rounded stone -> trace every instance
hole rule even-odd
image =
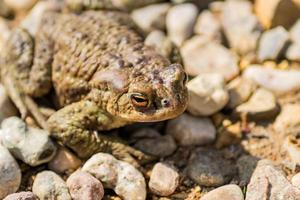
[[[21,192],[17,193],[14,193],[9,195],[2,200],[39,200],[38,197],[31,192]]]
[[[69,193],[68,187],[67,186],[63,179],[55,173],[51,171],[45,171],[38,173],[33,183],[32,190],[35,195],[37,195],[40,200],[46,200],[50,199],[61,200],[70,200],[72,199]]]
[[[104,190],[102,184],[99,180],[95,178],[91,175],[89,173],[80,171],[75,171],[67,180],[67,185],[69,189],[71,196],[73,200],[100,200],[103,198],[104,194]]]
[[[6,148],[4,147],[0,144],[0,199],[1,199],[8,195],[17,191],[20,185],[21,181],[21,171],[16,161]]]
[[[203,196],[200,200],[238,200],[244,200],[244,196],[242,191],[240,187],[236,185],[232,184],[228,185],[227,185],[220,187],[219,187],[209,192]]]

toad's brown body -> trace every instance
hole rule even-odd
[[[61,107],[48,121],[48,127],[53,136],[77,152],[80,156],[85,157],[99,151],[109,151],[126,159],[133,157],[142,157],[142,154],[116,141],[96,133],[97,130],[109,130],[129,123],[141,121],[158,121],[173,118],[184,111],[187,101],[187,91],[184,84],[185,74],[180,64],[171,64],[169,60],[155,52],[152,48],[145,46],[142,38],[135,30],[135,26],[126,13],[115,11],[87,11],[81,14],[45,13],[40,28],[34,39],[25,31],[19,29],[15,30],[7,44],[7,50],[4,54],[6,68],[1,75],[11,75],[16,83],[17,91],[38,97],[48,93],[52,85],[55,91]]]

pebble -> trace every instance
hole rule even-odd
[[[238,172],[239,176],[239,185],[242,186],[246,186],[249,182],[253,172],[254,171],[258,161],[259,161],[259,159],[253,156],[249,155],[242,155],[237,161]]]
[[[118,160],[109,154],[99,153],[94,155],[86,162],[82,168],[82,170],[91,174],[103,183],[104,187],[107,188],[113,189],[122,199],[127,200],[146,200],[146,185],[145,180],[142,174],[135,168],[131,165],[125,162]]]
[[[258,45],[258,53],[257,51],[259,61],[271,60],[275,60],[279,58],[282,54],[285,47],[286,46],[289,39],[289,33],[282,27],[280,26],[264,32],[262,35]]]
[[[300,19],[298,19],[296,23],[291,27],[290,32],[290,38],[292,42],[297,43],[299,44],[300,42]]]
[[[104,189],[101,182],[90,174],[86,172],[79,171],[75,171],[67,180],[67,185],[69,189],[71,196],[73,200],[100,200],[103,198],[104,194]]]
[[[48,164],[49,169],[57,173],[63,173],[67,172],[74,171],[79,168],[81,164],[81,160],[77,157],[65,147],[59,146],[58,150],[55,156],[54,157]]]
[[[227,90],[225,87],[225,80],[221,74],[201,74],[196,77],[187,83],[187,86],[189,94],[189,100],[187,110],[192,114],[196,116],[209,116],[217,112],[223,108],[227,103],[229,99],[229,95]]]
[[[134,147],[138,149],[147,154],[148,154],[159,157],[165,157],[170,155],[176,151],[177,147],[176,143],[172,136],[168,135],[164,135],[166,136],[161,136],[153,138],[147,138],[138,140],[135,144]]]
[[[300,190],[300,173],[298,173],[292,177],[291,181],[292,185],[299,188]]]
[[[230,80],[236,76],[240,72],[237,63],[237,57],[233,53],[223,46],[218,43],[214,41],[210,41],[207,37],[203,36],[194,36],[194,37],[185,42],[185,43],[181,48],[181,52],[185,69],[185,70],[189,75],[194,76],[205,73],[219,73],[224,76],[225,80]]]
[[[245,79],[241,77],[239,77],[235,79],[228,83],[227,88],[229,95],[229,101],[226,107],[230,109],[234,109],[234,108],[248,100],[252,94],[255,90],[256,89],[256,85],[253,81]]]
[[[48,162],[55,156],[56,152],[56,147],[50,138],[48,132],[44,130],[36,128],[27,127],[26,123],[21,120],[20,118],[16,117],[11,117],[4,120],[1,125],[2,130],[1,131],[0,138],[2,141],[4,146],[17,158],[21,160],[27,164],[31,166],[36,166]]]
[[[291,44],[288,48],[286,52],[286,58],[291,61],[295,61],[299,62],[300,60],[300,43],[295,43]]]
[[[131,16],[134,22],[146,33],[156,29],[161,30],[165,30],[166,15],[168,11],[171,7],[171,4],[167,3],[163,3],[161,4],[155,4],[134,10],[131,14]]]
[[[274,117],[278,112],[279,109],[277,104],[276,99],[273,93],[265,89],[261,88],[257,89],[259,90],[256,90],[248,101],[236,107],[235,111],[241,115],[246,114],[250,118],[256,120],[266,119],[270,119]]]
[[[23,1],[15,0],[4,0],[4,2],[5,2],[7,6],[16,11],[20,12],[24,12],[28,10],[34,6],[38,1],[39,0],[21,0]]]
[[[256,50],[257,42],[261,34],[262,30],[259,23],[257,18],[253,13],[252,3],[248,1],[238,1],[225,1],[222,8],[221,20],[225,35],[229,43],[229,46],[238,53],[242,55],[245,55]]]
[[[187,4],[182,4],[173,6],[168,12],[166,18],[166,25],[168,34],[170,38],[177,46],[181,46],[185,40],[189,38],[192,35],[193,31],[194,25],[196,21],[198,13],[198,9],[197,8],[194,4],[186,3]]]
[[[0,144],[0,199],[2,199],[8,195],[17,191],[20,185],[21,181],[21,171],[16,161],[6,148],[1,145],[1,142]]]
[[[295,134],[299,133],[300,129],[300,104],[287,104],[282,106],[280,114],[278,116],[275,121],[273,125],[275,131],[282,134],[287,135],[291,134]]]
[[[253,81],[257,84],[271,91],[277,95],[281,95],[286,93],[296,91],[294,90],[300,89],[300,71],[298,70],[280,70],[261,67],[257,65],[251,65],[244,71],[243,76],[245,78]]]
[[[157,30],[153,30],[155,31],[150,32],[147,37],[146,36],[145,43],[146,45],[154,47],[157,52],[166,57],[172,60],[175,55],[178,51],[177,47],[174,44],[165,34],[163,31]]]
[[[33,193],[38,196],[39,199],[42,200],[54,199],[57,200],[70,200],[72,199],[69,193],[68,187],[67,186],[63,179],[55,173],[51,171],[45,171],[38,173],[33,183],[32,190]]]
[[[42,20],[42,16],[45,12],[50,11],[54,11],[58,9],[58,8],[54,2],[55,1],[39,1],[30,11],[22,21],[20,25],[23,28],[27,30],[33,36],[35,36],[37,32]]]
[[[21,192],[17,193],[14,193],[7,196],[2,200],[39,200],[38,197],[31,192]]]
[[[222,40],[221,25],[220,21],[217,18],[213,13],[208,10],[204,10],[206,11],[201,12],[197,19],[194,29],[194,31],[196,34],[203,35],[213,40],[221,41]]]
[[[215,187],[223,185],[229,182],[237,172],[237,170],[233,164],[228,160],[224,159],[220,152],[212,149],[206,149],[198,148],[193,151],[188,163],[187,168],[187,173],[190,178],[194,181],[201,186],[211,187]]]
[[[158,163],[156,164],[155,164],[150,177],[149,186],[150,190],[154,193],[161,196],[168,196],[174,193],[179,184],[179,175],[177,171],[172,167],[166,164],[162,163]]]
[[[202,197],[201,198],[200,200],[222,200],[244,200],[243,192],[239,186],[232,184],[228,185],[227,185],[219,187],[209,192]]]
[[[166,132],[167,134],[172,135],[180,146],[202,145],[206,145],[211,143],[215,140],[216,136],[216,130],[213,124],[209,118],[203,118],[195,117],[191,115],[184,113],[178,117],[169,121],[167,125]]]
[[[18,114],[18,112],[16,108],[12,102],[7,94],[5,89],[3,85],[0,84],[0,111],[1,109],[0,116],[0,122],[1,122],[6,118],[13,116],[17,116]]]
[[[300,165],[300,140],[293,135],[290,135],[286,137],[284,142],[283,147],[287,152],[292,161],[292,164],[295,166]]]
[[[255,12],[259,19],[266,29],[273,27],[279,26],[280,25],[286,27],[284,28],[288,28],[292,26],[300,16],[300,8],[295,4],[297,0],[280,0],[272,1],[274,0],[269,1],[263,0],[256,0],[254,4],[254,8]],[[287,13],[288,10],[288,15]]]
[[[260,200],[264,199],[269,200],[278,200],[276,199],[289,200],[287,199],[296,200],[300,195],[300,190],[297,188],[292,186],[286,178],[283,172],[279,168],[275,167],[271,161],[267,160],[260,160],[257,165],[252,175],[250,182],[247,187],[246,200]]]

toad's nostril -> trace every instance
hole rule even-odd
[[[170,104],[169,100],[167,99],[162,99],[161,101],[161,105],[164,107],[168,107]]]

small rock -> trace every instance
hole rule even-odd
[[[255,120],[265,119],[269,119],[273,117],[278,113],[278,109],[279,109],[277,105],[276,99],[272,92],[262,88],[259,88],[258,90],[254,92],[254,93],[248,101],[240,105],[236,108],[236,112],[240,114],[240,115],[245,114],[249,116],[251,118]]]
[[[225,82],[223,76],[219,74],[201,74],[187,83],[189,95],[189,100],[187,110],[192,114],[196,116],[209,116],[215,113],[223,108],[227,103],[229,99],[228,93],[225,87]]]
[[[3,147],[0,142],[0,199],[2,199],[6,196],[17,191],[20,185],[21,181],[21,171],[16,161],[5,147]]]
[[[194,28],[194,31],[196,34],[203,35],[209,38],[214,40],[221,41],[222,38],[221,27],[222,29],[221,24],[217,18],[213,13],[208,10],[206,10],[202,12],[201,13],[198,17]]]
[[[20,1],[16,0],[4,0],[4,1],[7,6],[15,11],[22,12],[28,11],[30,9],[39,1],[37,0],[24,0]]]
[[[289,33],[282,27],[278,27],[267,31],[263,33],[261,38],[259,42],[258,51],[258,58],[260,61],[271,60],[275,60],[279,58],[282,54],[285,47],[286,46],[289,39]]]
[[[291,182],[293,186],[300,188],[300,173],[298,173],[292,177]]]
[[[283,146],[284,148],[287,152],[292,161],[294,166],[300,165],[300,140],[296,137],[294,135],[291,135],[287,136],[284,142]]]
[[[148,32],[157,29],[161,30],[165,30],[165,27],[166,15],[171,6],[169,3],[163,3],[161,4],[155,4],[134,10],[131,14],[131,16],[133,20],[143,31]]]
[[[257,164],[256,168],[253,173],[250,182],[247,187],[246,200],[260,200],[264,199],[269,200],[280,200],[278,199],[286,200],[288,199],[293,200],[297,200],[300,194],[300,190],[292,186],[286,178],[281,170],[275,167],[271,161],[267,160],[260,160]]]
[[[166,133],[173,136],[178,143],[178,144],[182,146],[201,145],[205,145],[211,143],[215,140],[216,136],[216,130],[214,126],[209,118],[201,118],[192,116],[188,114],[184,113],[178,117],[168,122],[166,130]]]
[[[68,186],[67,188],[66,184],[62,178],[53,172],[51,171],[44,171],[39,173],[38,173],[33,183],[32,190],[35,195],[37,195],[40,200],[46,200],[50,199],[61,200],[70,200],[72,199],[69,193]]]
[[[287,105],[283,105],[281,109],[281,112],[276,119],[273,126],[275,131],[282,134],[287,135],[292,134],[297,135],[297,133],[300,133],[300,104],[285,104]]]
[[[1,109],[0,116],[0,122],[1,122],[6,118],[13,116],[17,116],[18,114],[18,112],[15,106],[14,106],[6,92],[4,87],[0,83],[0,111]]]
[[[131,165],[125,162],[115,159],[112,155],[103,153],[97,153],[90,158],[83,166],[82,170],[88,172],[94,176],[103,183],[105,188],[109,188],[114,190],[122,199],[127,200],[146,200],[146,185],[145,180],[142,174],[135,168]]]
[[[264,26],[266,29],[273,27],[280,26],[280,25],[286,28],[288,28],[292,26],[300,16],[300,9],[297,5],[295,0],[256,0],[254,6],[255,12],[258,17],[260,21]],[[288,10],[288,15],[287,13]]]
[[[300,60],[300,43],[294,43],[290,45],[287,50],[286,54],[286,58],[290,60],[291,61],[295,61],[299,62]]]
[[[253,81],[257,84],[271,91],[277,95],[281,95],[286,93],[296,91],[294,90],[300,89],[300,71],[298,70],[281,70],[266,68],[261,67],[256,65],[251,65],[253,66],[250,66],[244,71],[243,76],[245,78]]]
[[[102,185],[100,181],[88,173],[87,172],[75,171],[67,180],[67,185],[70,191],[71,196],[73,200],[84,200],[82,199],[89,200],[100,200],[103,198],[104,194],[104,190]]]
[[[145,44],[150,46],[154,47],[157,52],[164,56],[168,58],[172,61],[174,61],[177,59],[173,57],[180,56],[175,54],[179,54],[178,50],[174,43],[165,35],[165,33],[159,30],[156,30],[149,33],[145,40]],[[178,59],[180,59],[179,57]]]
[[[67,172],[74,171],[79,168],[81,164],[81,160],[78,158],[71,152],[67,149],[63,147],[60,146],[55,156],[48,164],[49,169],[57,173],[63,173]]]
[[[299,44],[300,42],[300,19],[297,20],[297,21],[290,30],[290,38],[292,42],[297,43]]]
[[[246,55],[247,53],[254,52],[256,49],[257,41],[260,36],[262,29],[256,17],[252,12],[253,8],[252,7],[252,3],[248,1],[240,1],[235,0],[231,1],[226,1],[223,5],[222,9],[221,20],[225,35],[228,41],[231,48],[237,52],[242,55]]]
[[[239,176],[239,185],[242,186],[246,186],[249,182],[253,172],[254,171],[258,161],[259,161],[259,159],[250,155],[243,155],[237,160],[237,164]]]
[[[192,35],[193,31],[194,24],[195,24],[198,13],[198,11],[197,7],[193,4],[186,3],[186,4],[175,5],[168,11],[166,19],[166,25],[168,34],[170,38],[177,46],[181,46],[185,40],[189,38]]]
[[[50,11],[54,11],[59,9],[55,3],[53,2],[55,1],[40,1],[32,8],[30,12],[22,21],[20,25],[23,28],[27,30],[33,36],[35,36],[42,19],[42,16],[45,12]],[[26,0],[28,1],[30,0]]]
[[[50,161],[55,155],[56,151],[56,147],[50,138],[47,131],[41,129],[28,127],[20,118],[16,117],[11,117],[4,120],[1,125],[2,129],[0,136],[4,146],[17,158],[21,160],[27,164],[31,166],[36,166]]]
[[[207,73],[219,73],[224,76],[225,80],[229,80],[236,76],[239,72],[239,69],[237,65],[237,57],[231,52],[223,46],[214,41],[210,41],[207,37],[203,36],[195,36],[189,40],[185,42],[181,49],[181,52],[186,72],[192,76],[196,76],[200,74]]]
[[[249,98],[255,90],[256,88],[256,84],[252,81],[239,77],[235,79],[228,83],[227,88],[229,95],[229,101],[226,107],[230,109],[234,109],[234,108],[248,100]]]
[[[169,135],[164,135],[166,136],[160,136],[155,138],[151,138],[141,139],[136,142],[138,143],[135,143],[134,147],[148,154],[159,157],[165,157],[171,155],[177,148],[176,142],[174,141],[173,137]]]
[[[202,186],[212,187],[216,187],[228,183],[233,177],[237,171],[234,165],[229,161],[223,158],[220,152],[215,150],[209,149],[204,149],[198,148],[200,149],[195,149],[190,158],[187,166],[187,170],[188,176],[198,184]]]
[[[152,192],[158,195],[163,196],[168,196],[174,193],[179,184],[179,175],[177,171],[171,167],[165,164],[161,163],[156,163],[152,171],[149,183],[149,187]]]
[[[39,200],[38,197],[31,192],[21,192],[17,193],[14,193],[9,195],[2,200]]]
[[[239,186],[232,184],[228,185],[227,185],[220,187],[219,187],[209,192],[203,196],[200,200],[238,200],[244,200],[243,192]]]

